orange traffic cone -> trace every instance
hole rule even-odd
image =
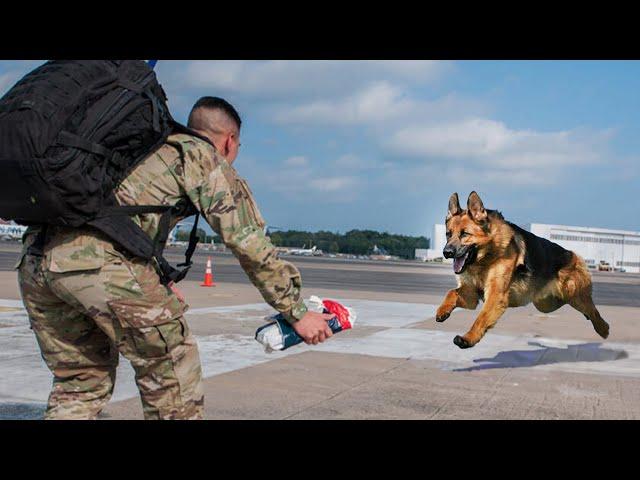
[[[206,287],[213,287],[217,285],[213,282],[213,277],[211,263],[211,257],[208,257],[205,274],[204,279],[204,283],[200,285]]]

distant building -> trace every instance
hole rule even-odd
[[[27,229],[27,226],[20,225],[12,221],[7,221],[3,219],[0,219],[0,240],[6,241],[11,240],[21,240],[23,236]]]
[[[181,221],[173,228],[169,234],[168,239],[169,244],[176,243],[177,241],[177,234],[180,232],[186,232],[190,233],[194,223],[188,223]]]
[[[452,259],[444,259],[442,252],[446,244],[446,229],[444,224],[434,224],[433,230],[433,234],[431,238],[430,244],[433,247],[429,249],[415,249],[415,257],[425,261],[442,261],[446,263],[452,263]]]
[[[640,273],[640,232],[634,231],[617,230],[587,227],[539,224],[529,224],[529,231],[537,236],[548,239],[566,249],[571,250],[582,257],[590,268],[605,270],[623,270],[627,272]]]
[[[415,259],[423,261],[427,261],[428,257],[428,249],[415,249]]]

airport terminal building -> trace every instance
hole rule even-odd
[[[588,227],[582,227],[533,223],[524,227],[534,234],[558,244],[564,248],[573,251],[582,257],[590,268],[597,269],[623,271],[634,273],[640,273],[640,232],[607,229]],[[435,224],[431,239],[432,249],[416,251],[416,258],[426,261],[442,260],[442,251],[446,242],[445,224]]]
[[[604,229],[599,228],[541,224],[529,224],[529,231],[536,235],[549,240],[580,255],[590,267],[596,269],[606,267],[607,263],[614,270],[622,270],[633,273],[640,273],[640,232]]]
[[[416,249],[415,254],[416,259],[424,261],[442,261],[445,263],[453,263],[453,259],[444,259],[442,253],[447,241],[446,240],[446,228],[444,224],[434,224],[433,231],[430,241],[430,246],[433,248],[427,249]]]

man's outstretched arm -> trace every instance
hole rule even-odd
[[[198,143],[196,148],[188,149],[185,153],[185,168],[184,175],[187,194],[209,224],[238,259],[241,266],[266,301],[284,317],[308,343],[317,343],[331,336],[331,331],[326,322],[331,316],[308,311],[301,297],[302,282],[300,273],[294,265],[279,258],[275,248],[263,231],[265,224],[255,203],[246,182],[240,178],[232,167],[208,145]],[[304,318],[304,322],[298,321]]]

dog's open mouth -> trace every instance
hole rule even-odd
[[[467,266],[473,262],[475,255],[475,248],[469,247],[463,254],[459,256],[454,258],[453,267],[454,273],[458,274],[462,273]]]

